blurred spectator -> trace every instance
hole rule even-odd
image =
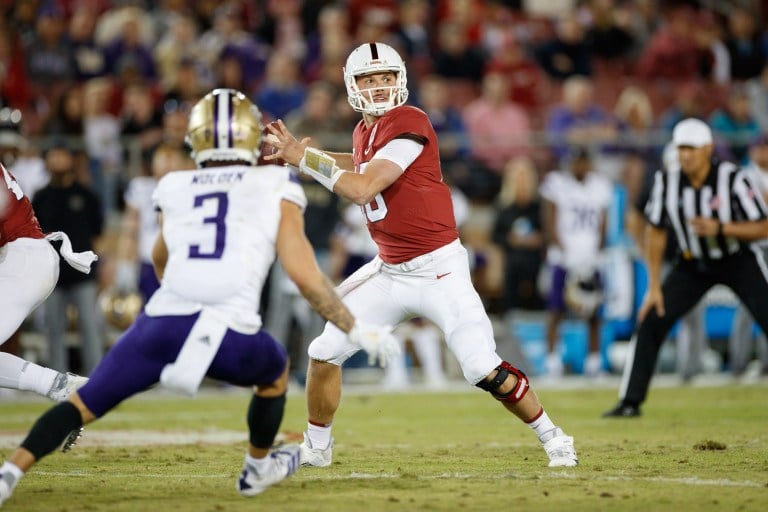
[[[551,108],[547,120],[546,129],[555,157],[559,160],[568,154],[570,146],[597,146],[601,148],[614,141],[617,135],[616,123],[594,100],[594,86],[591,79],[581,76],[572,76],[564,82],[562,92],[562,103]]]
[[[75,66],[71,48],[65,37],[65,21],[63,11],[54,3],[45,3],[40,9],[36,20],[34,36],[23,49],[26,60],[26,70],[32,95],[37,101],[36,109],[44,121],[50,105],[56,103],[62,90],[74,77]]]
[[[273,52],[286,54],[298,62],[302,62],[306,55],[307,51],[301,14],[302,0],[268,0],[265,2],[266,11],[258,32],[259,35],[264,42],[271,46]]]
[[[291,111],[301,107],[306,94],[305,84],[300,79],[300,71],[298,63],[294,58],[287,54],[276,52],[271,55],[268,63],[266,77],[256,93],[255,102],[263,114],[274,119],[284,118]]]
[[[171,87],[165,91],[165,100],[174,100],[180,103],[185,103],[194,104],[204,95],[205,91],[204,85],[201,81],[199,71],[199,67],[194,59],[185,58],[180,61],[176,70],[174,82],[165,82]]]
[[[12,25],[18,35],[22,46],[26,46],[35,38],[36,24],[41,7],[39,0],[19,0],[12,2],[13,9],[9,19],[8,25]]]
[[[150,14],[154,24],[154,32],[159,35],[166,34],[171,31],[179,19],[190,17],[192,13],[189,6],[190,2],[186,0],[160,0],[148,4]]]
[[[395,32],[395,38],[396,46],[402,49],[404,59],[408,62],[410,75],[416,78],[418,82],[422,76],[431,71],[432,65],[430,20],[431,10],[430,2],[426,0],[403,0],[399,2],[397,28]]]
[[[36,194],[32,203],[43,232],[64,231],[68,234],[73,246],[87,250],[93,250],[102,234],[103,223],[102,208],[98,197],[89,189],[76,181],[73,152],[64,142],[56,140],[45,152],[46,167],[50,175],[50,183]],[[68,325],[68,306],[73,305],[76,311],[82,360],[81,373],[88,374],[96,365],[103,355],[104,341],[100,328],[101,322],[97,316],[100,310],[97,304],[97,272],[92,270],[90,274],[84,274],[66,265],[61,265],[57,286],[45,302],[45,323],[50,351],[49,366],[64,373],[74,369],[70,364],[65,338]]]
[[[394,22],[394,14],[389,10],[372,8],[362,11],[362,17],[358,23],[353,23],[353,40],[358,43],[364,43],[372,41],[382,41],[392,46],[396,45],[396,39],[393,32]]]
[[[731,71],[730,54],[724,42],[724,31],[719,20],[715,14],[710,11],[704,10],[699,13],[697,26],[695,30],[695,40],[702,54],[701,67],[701,76],[716,84],[727,85],[731,79]]]
[[[206,30],[198,39],[199,51],[198,58],[204,67],[213,69],[218,59],[224,56],[232,55],[239,60],[244,74],[244,81],[247,85],[246,90],[251,90],[262,80],[269,55],[269,48],[245,29],[243,13],[244,7],[237,2],[228,1],[217,5],[213,15],[213,23],[210,29]]]
[[[628,27],[633,37],[634,43],[631,52],[631,59],[636,60],[651,38],[660,28],[662,24],[662,18],[659,13],[659,0],[635,0],[632,2],[622,2],[614,8],[614,12],[619,25]]]
[[[730,75],[733,80],[746,80],[756,77],[760,74],[768,56],[765,52],[760,39],[761,35],[758,30],[756,21],[760,18],[754,12],[737,5],[728,10],[728,34],[724,42],[730,55],[730,62],[731,66]]]
[[[162,111],[157,107],[153,90],[145,84],[134,84],[127,87],[123,90],[122,108],[120,121],[121,125],[121,135],[126,136],[134,136],[138,138],[141,151],[143,156],[148,157],[150,152],[160,141],[162,137]]]
[[[469,136],[472,156],[480,165],[472,171],[470,196],[490,199],[496,195],[504,166],[510,158],[529,154],[531,150],[531,129],[528,116],[524,110],[509,99],[509,79],[502,73],[492,70],[483,77],[481,96],[468,104],[461,113]]]
[[[4,27],[0,32],[0,107],[6,106],[18,109],[27,109],[30,105],[30,96],[24,52],[21,44],[21,40],[15,32]]]
[[[186,102],[180,102],[175,99],[168,99],[163,103],[162,122],[162,134],[161,141],[166,144],[179,148],[184,148],[191,104]]]
[[[162,90],[167,91],[173,89],[179,82],[179,70],[183,61],[189,61],[194,62],[194,57],[199,51],[197,42],[198,30],[194,18],[190,15],[177,15],[168,20],[167,30],[160,32],[161,37],[153,49],[153,54],[156,64]]]
[[[397,0],[347,0],[346,3],[350,19],[350,25],[353,27],[366,23],[366,20],[376,19],[378,22],[388,29],[394,22],[397,15]]]
[[[436,4],[434,17],[437,21],[437,25],[440,26],[450,23],[460,23],[460,28],[470,45],[480,45],[482,40],[482,23],[485,15],[488,2],[481,0],[438,0]]]
[[[313,80],[319,78],[322,61],[328,59],[330,55],[337,55],[339,60],[343,64],[351,46],[349,12],[343,5],[334,2],[322,7],[319,12],[316,29],[310,32],[306,37],[307,45],[307,52],[303,66],[309,79]],[[337,70],[328,76],[336,76],[340,75]]]
[[[763,67],[760,75],[747,81],[745,86],[752,109],[752,113],[758,123],[762,132],[768,133],[768,61]]]
[[[617,16],[617,6],[615,0],[591,0],[588,4],[592,22],[586,32],[585,38],[593,56],[610,61],[615,65],[617,60],[627,57],[633,46],[634,40],[632,32],[622,24],[629,21],[624,16]]]
[[[614,146],[616,159],[615,163],[616,171],[614,181],[622,183],[627,192],[627,201],[632,204],[640,192],[646,174],[649,169],[658,168],[659,162],[660,146],[655,140],[653,107],[645,90],[636,86],[629,86],[622,90],[617,100],[613,113],[618,124],[619,133]]]
[[[736,310],[728,343],[729,363],[732,374],[738,377],[746,372],[754,354],[759,360],[759,374],[768,375],[768,341],[762,331],[754,332],[754,321],[750,314],[740,302]],[[763,134],[751,142],[748,153],[749,159],[746,169],[763,195],[764,199],[768,202],[768,135]],[[764,258],[768,251],[768,239],[758,243],[759,249],[763,252]]]
[[[664,141],[671,139],[672,131],[675,125],[683,119],[691,117],[701,119],[706,118],[704,107],[706,100],[704,87],[698,81],[688,81],[676,84],[674,94],[673,103],[661,113],[659,121],[659,127],[663,132]]]
[[[519,157],[511,160],[506,164],[500,192],[495,203],[496,215],[492,231],[492,241],[501,248],[505,255],[504,276],[504,312],[511,312],[516,309],[533,310],[543,309],[544,304],[538,290],[537,281],[543,260],[544,244],[541,222],[541,207],[538,197],[538,177],[533,161],[527,157]]]
[[[666,80],[675,82],[695,80],[701,76],[701,53],[694,39],[696,15],[695,10],[688,6],[675,6],[669,8],[663,25],[652,37],[643,50],[636,67],[636,74],[639,78],[650,81]]]
[[[151,158],[151,174],[134,177],[129,181],[125,196],[125,210],[123,214],[117,248],[117,262],[115,284],[119,291],[128,292],[139,291],[145,304],[150,297],[159,286],[152,261],[152,250],[159,231],[157,213],[153,204],[152,195],[159,179],[169,172],[195,168],[194,162],[190,160],[188,154],[179,148],[160,144],[154,151]]]
[[[538,64],[527,56],[523,47],[514,37],[507,37],[500,44],[498,50],[494,52],[488,64],[487,69],[502,72],[508,77],[510,84],[510,99],[533,115],[541,104],[548,91],[548,83],[547,78]]]
[[[229,88],[241,91],[248,95],[253,94],[245,82],[245,78],[241,62],[235,55],[228,53],[223,55],[217,60],[214,73],[213,82],[215,88]]]
[[[593,163],[586,148],[576,147],[563,161],[562,170],[548,173],[540,188],[541,195],[544,199],[544,230],[547,242],[548,285],[547,306],[550,313],[547,329],[548,348],[547,369],[549,377],[559,377],[563,372],[563,364],[558,345],[560,324],[569,312],[575,314],[587,321],[589,330],[589,345],[585,373],[592,376],[598,375],[603,369],[599,350],[600,324],[599,309],[603,301],[600,270],[601,252],[605,245],[606,225],[606,211],[612,201],[612,187],[610,182],[593,171]]]
[[[742,86],[734,84],[730,89],[727,102],[725,106],[714,111],[710,116],[709,123],[716,137],[726,144],[733,161],[740,164],[746,164],[748,159],[748,144],[760,134],[760,129],[756,120],[752,115],[752,110],[746,90]]]
[[[316,81],[309,86],[303,105],[298,109],[293,110],[284,118],[284,122],[291,132],[297,135],[300,139],[304,137],[311,137],[315,146],[326,148],[330,151],[344,151],[349,149],[348,137],[344,136],[346,127],[340,123],[334,112],[334,103],[336,99],[336,90],[328,83],[321,81]]]
[[[74,60],[75,78],[80,82],[104,75],[107,70],[107,64],[103,49],[97,45],[95,38],[95,29],[98,12],[86,5],[79,5],[74,11],[69,21],[68,38]]]
[[[486,58],[479,46],[471,44],[466,35],[463,25],[458,21],[444,22],[438,26],[437,47],[433,55],[434,73],[451,80],[460,79],[478,83],[482,80],[485,66]]]
[[[440,145],[440,160],[443,173],[453,184],[462,190],[468,190],[472,176],[468,158],[470,154],[470,146],[467,130],[461,112],[450,104],[449,92],[445,79],[436,75],[427,75],[422,78],[419,83],[417,98],[418,106],[427,114],[437,134]]]
[[[107,64],[107,72],[114,76],[118,76],[125,72],[129,67],[140,77],[147,80],[155,80],[157,76],[153,53],[149,43],[143,40],[142,23],[147,23],[147,15],[138,9],[124,9],[125,16],[117,28],[117,34],[104,46],[104,54]]]
[[[84,132],[84,109],[83,86],[75,84],[71,84],[66,87],[56,102],[52,105],[51,112],[42,130],[42,135],[52,135],[68,137],[82,137]]]
[[[444,386],[447,379],[443,368],[441,347],[443,339],[441,331],[431,322],[421,317],[417,317],[398,325],[394,330],[394,334],[402,344],[403,349],[400,355],[389,362],[385,368],[383,383],[384,388],[390,390],[405,389],[411,386],[413,381],[408,372],[408,364],[407,342],[410,342],[421,369],[424,383],[429,389],[439,389]]]
[[[106,215],[116,209],[118,184],[122,170],[123,150],[121,139],[121,124],[120,119],[108,111],[108,104],[112,90],[112,84],[108,78],[96,78],[90,80],[84,85],[83,96],[89,100],[84,103],[83,132],[85,147],[89,162],[89,168],[93,191],[98,194]]]
[[[563,80],[576,75],[585,76],[592,76],[591,50],[585,36],[585,32],[579,19],[577,11],[571,11],[562,15],[558,20],[554,37],[538,46],[535,50],[535,59],[550,77],[557,80]]]

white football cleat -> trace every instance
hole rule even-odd
[[[55,379],[51,388],[46,395],[49,398],[57,402],[61,402],[66,401],[70,394],[78,389],[88,382],[88,378],[71,373],[60,373]]]
[[[7,499],[11,497],[14,487],[15,489],[16,480],[15,476],[9,472],[5,472],[7,473],[0,474],[0,505],[2,505]]]
[[[573,467],[578,464],[578,460],[574,446],[573,437],[565,435],[563,431],[559,427],[544,434],[540,440],[543,442],[543,446],[550,460],[548,467]]]
[[[330,465],[332,460],[332,455],[333,437],[331,440],[327,448],[321,449],[313,448],[310,440],[306,432],[304,432],[304,442],[300,445],[301,453],[301,465],[304,466],[325,467]]]
[[[295,473],[299,467],[300,453],[300,449],[298,445],[294,444],[288,444],[272,449],[268,456],[270,458],[268,469],[260,474],[254,467],[245,462],[242,473],[236,484],[236,488],[241,495],[246,496],[254,496],[261,493],[271,486],[285,479]]]

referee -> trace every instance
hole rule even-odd
[[[640,324],[631,342],[619,392],[620,401],[614,408],[604,413],[604,417],[636,417],[640,415],[640,405],[645,399],[661,345],[671,327],[703,297],[710,288],[717,284],[729,286],[757,321],[764,332],[768,333],[768,267],[753,242],[768,237],[768,210],[757,187],[747,173],[731,163],[718,161],[712,157],[713,140],[710,128],[700,120],[689,118],[678,123],[673,130],[673,143],[678,150],[679,166],[655,173],[654,184],[645,209],[647,221],[645,251],[649,277],[648,289],[638,316]],[[662,284],[660,274],[668,233],[675,237],[679,247],[678,258]]]

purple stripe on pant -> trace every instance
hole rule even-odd
[[[89,381],[78,392],[85,405],[99,418],[125,399],[158,383],[161,372],[165,365],[174,361],[199,315],[150,317],[142,313],[133,324],[107,353],[89,377]],[[287,356],[285,349],[266,332],[262,330],[254,334],[244,334],[229,329],[226,334],[216,355],[207,373],[209,377],[239,386],[265,385],[274,383],[286,368]]]

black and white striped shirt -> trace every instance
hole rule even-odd
[[[695,189],[678,165],[667,170],[656,170],[652,191],[645,207],[645,216],[653,226],[670,229],[677,240],[682,256],[686,259],[697,259],[705,261],[718,260],[747,248],[752,243],[721,235],[711,236],[696,236],[688,221],[695,217],[714,218],[723,223],[760,220],[768,217],[768,210],[757,185],[751,175],[730,162],[719,162],[713,158],[709,174],[700,188]]]

